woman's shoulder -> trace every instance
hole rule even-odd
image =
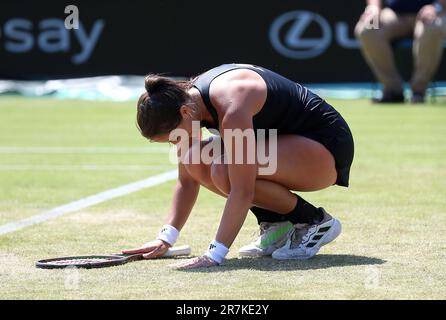
[[[258,109],[260,110],[266,100],[267,92],[267,87],[266,83],[258,73],[249,69],[234,69],[218,76],[211,83],[209,91],[209,95],[212,103],[217,110],[224,111],[232,105],[235,104],[249,104],[253,105],[254,110]]]

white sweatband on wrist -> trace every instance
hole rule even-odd
[[[172,246],[174,245],[179,235],[179,231],[174,227],[170,225],[164,225],[158,235],[157,239],[166,242]]]
[[[208,249],[205,254],[207,256],[218,263],[219,264],[223,261],[229,250],[225,245],[215,240],[213,240],[210,244]]]

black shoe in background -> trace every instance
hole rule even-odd
[[[405,101],[405,99],[403,93],[384,93],[382,97],[380,98],[373,98],[372,101],[374,103],[380,104],[381,103],[404,103]]]
[[[423,93],[416,93],[414,92],[411,99],[411,103],[414,104],[422,104],[426,103],[425,94]]]

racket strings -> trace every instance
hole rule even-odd
[[[102,263],[107,262],[115,260],[116,259],[110,258],[91,258],[85,259],[74,259],[60,260],[48,262],[51,264],[64,265],[76,265],[83,264]]]

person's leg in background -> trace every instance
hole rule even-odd
[[[421,11],[417,18],[414,33],[414,44],[413,48],[414,64],[414,71],[411,84],[413,94],[412,99],[412,103],[423,103],[425,100],[425,95],[427,87],[434,76],[440,64],[443,52],[443,46],[446,35],[446,13],[438,16],[432,20],[425,16],[424,18]]]
[[[362,52],[367,62],[378,80],[383,86],[383,98],[374,102],[404,102],[403,89],[403,81],[397,69],[391,43],[395,39],[411,35],[415,22],[415,15],[398,15],[392,10],[388,8],[383,8],[379,14],[379,25],[377,29],[372,28],[369,20],[362,18],[356,26],[355,31],[356,36],[360,42]]]

